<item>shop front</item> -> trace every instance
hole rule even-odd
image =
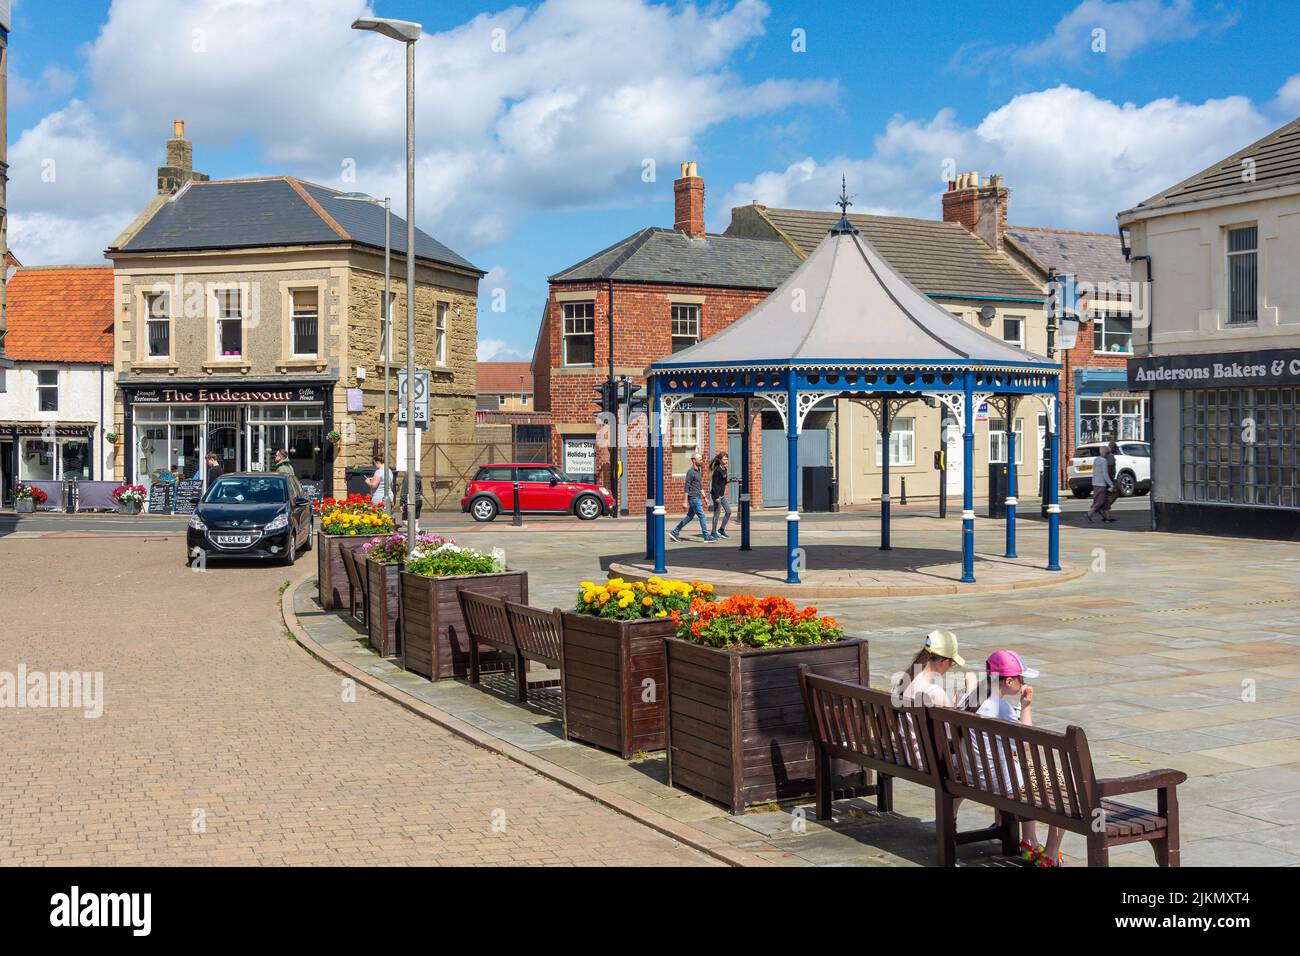
[[[1085,368],[1077,371],[1075,383],[1074,446],[1100,441],[1147,441],[1146,425],[1148,396],[1143,391],[1130,390],[1126,370],[1122,368]]]
[[[11,500],[14,485],[18,482],[56,482],[97,479],[93,451],[96,425],[89,423],[0,423],[0,482],[3,500],[7,502]]]
[[[274,470],[274,451],[283,448],[300,481],[317,483],[325,496],[332,493],[330,444],[325,438],[332,429],[332,383],[286,384],[282,380],[264,383],[242,383],[236,386],[123,385],[124,418],[128,452],[124,461],[125,481],[147,485],[161,481],[205,479],[203,463],[209,453],[216,454],[224,472]]]

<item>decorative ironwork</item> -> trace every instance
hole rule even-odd
[[[766,400],[774,408],[781,418],[783,431],[788,431],[788,395],[784,392],[755,392],[754,398]]]
[[[1013,422],[1016,411],[1022,396],[1014,394],[993,395],[988,400],[990,407],[996,411],[1000,419],[1005,422]]]
[[[965,420],[965,392],[938,392],[933,395],[948,409],[959,424],[964,426]]]
[[[666,437],[668,424],[676,408],[681,404],[690,400],[694,396],[690,394],[672,394],[661,397],[662,413],[658,422],[660,439]]]
[[[875,418],[879,430],[883,431],[883,414],[887,408],[888,418],[892,425],[900,411],[918,399],[910,397],[900,398],[894,398],[883,396],[874,396],[860,401]]]
[[[1031,397],[1037,398],[1044,406],[1046,414],[1048,434],[1056,434],[1056,411],[1057,399],[1054,394],[1035,394]]]
[[[796,394],[797,405],[796,434],[801,434],[806,417],[818,403],[827,398],[837,396],[840,391],[822,391],[820,392],[800,392]]]

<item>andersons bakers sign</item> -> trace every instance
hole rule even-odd
[[[1128,363],[1128,383],[1131,388],[1143,390],[1294,385],[1300,385],[1300,349],[1275,350],[1229,353],[1147,357],[1130,359]]]
[[[317,386],[274,387],[224,387],[211,387],[148,388],[135,390],[131,398],[133,404],[222,404],[320,402],[325,399],[325,389]]]

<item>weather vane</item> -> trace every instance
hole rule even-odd
[[[835,204],[841,208],[841,219],[832,230],[832,234],[857,233],[856,229],[847,218],[847,210],[849,206],[853,205],[847,193],[847,187],[846,176],[842,176],[842,183],[841,196]]]

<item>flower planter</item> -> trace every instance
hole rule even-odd
[[[637,752],[665,749],[666,684],[665,639],[675,635],[675,626],[667,618],[621,621],[570,612],[563,612],[563,702],[569,739],[581,740],[615,752],[627,759]]]
[[[384,563],[368,559],[361,559],[361,569],[367,576],[367,604],[366,617],[370,645],[381,657],[393,657],[399,653],[400,635],[399,621],[400,601],[400,576],[403,566],[399,563]],[[358,552],[355,557],[362,558]]]
[[[138,515],[141,511],[141,502],[135,501],[116,501],[116,507],[117,513],[128,515]]]
[[[17,498],[14,503],[16,513],[25,514],[31,514],[36,512],[36,503],[34,499],[30,498]]]
[[[734,813],[742,813],[747,805],[806,796],[815,793],[815,754],[798,681],[798,666],[806,664],[813,673],[864,684],[868,681],[868,645],[865,639],[849,639],[832,644],[729,651],[672,638],[666,639],[668,783],[725,804]],[[865,791],[871,782],[869,772],[837,760],[831,765],[837,791],[843,796]]]
[[[403,663],[405,668],[433,680],[469,676],[470,651],[455,589],[461,585],[478,593],[526,604],[528,597],[527,572],[513,571],[476,575],[428,577],[403,571],[400,575],[400,613],[402,624]],[[514,656],[501,653],[490,645],[480,644],[481,664],[508,665]],[[450,639],[449,628],[455,628],[455,640]]]
[[[334,610],[347,607],[349,582],[340,555],[340,548],[356,548],[370,540],[370,536],[349,536],[327,535],[317,530],[315,547],[318,567],[318,600],[324,610]]]

